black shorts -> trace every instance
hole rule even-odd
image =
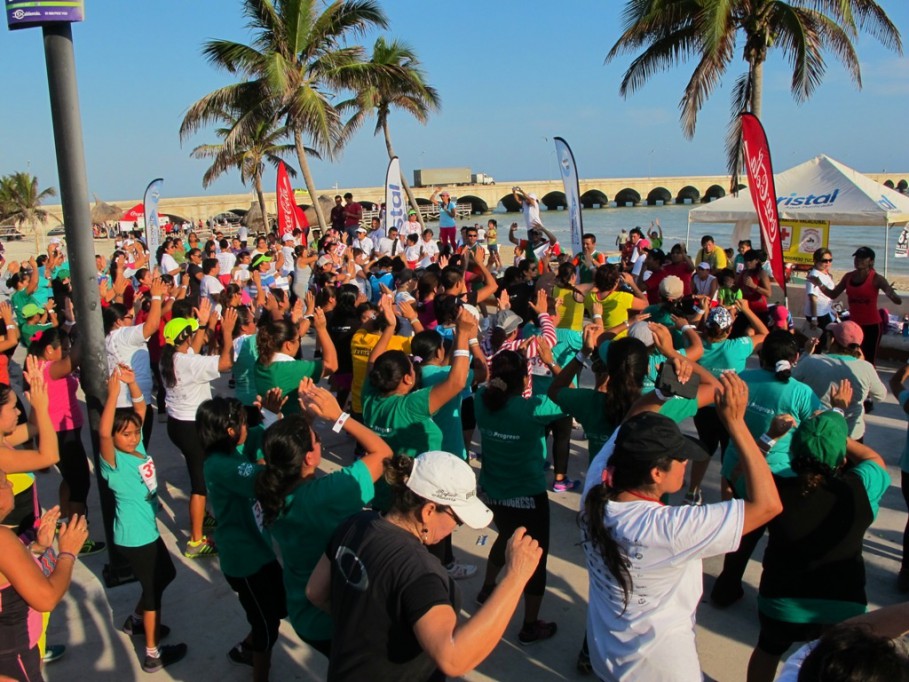
[[[473,430],[476,426],[476,421],[474,405],[474,397],[472,394],[471,396],[462,400],[461,405],[461,412],[462,430]]]
[[[225,578],[233,590],[237,593],[251,628],[249,650],[256,652],[269,652],[277,641],[280,622],[287,614],[285,593],[282,568],[277,560],[273,560],[251,575],[244,577],[233,577],[225,574]]]
[[[169,553],[162,539],[158,537],[156,541],[139,547],[117,547],[129,563],[133,573],[142,587],[142,595],[140,601],[141,608],[145,611],[161,611],[161,600],[164,590],[177,575]]]
[[[90,485],[90,475],[87,455],[81,439],[81,428],[57,431],[57,436],[60,460],[57,465],[63,479],[69,487],[69,498],[71,502],[82,504],[86,503]]]
[[[207,496],[204,475],[204,450],[194,421],[182,421],[169,417],[167,425],[168,436],[185,457],[191,485],[191,495]]]
[[[493,500],[482,494],[483,501],[493,513],[493,522],[499,535],[490,550],[489,561],[498,566],[505,566],[505,551],[509,540],[518,527],[524,526],[528,535],[538,541],[543,553],[536,569],[525,587],[524,592],[529,595],[540,596],[544,593],[546,587],[548,550],[550,541],[550,505],[547,492],[535,495],[502,500]]]

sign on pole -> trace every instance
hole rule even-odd
[[[568,205],[572,250],[576,255],[582,252],[582,237],[583,233],[582,208],[580,197],[579,182],[576,165],[572,152],[566,141],[560,137],[554,137],[560,172],[562,176],[565,194]]]
[[[61,1],[45,0],[6,0],[6,11],[9,30],[13,30],[58,23],[67,23],[80,22],[84,20],[84,0]]]
[[[155,254],[161,242],[161,234],[160,223],[158,213],[158,206],[161,190],[163,183],[163,178],[159,178],[152,181],[148,186],[145,192],[143,202],[145,221],[146,244],[150,253]]]
[[[383,227],[386,236],[389,228],[395,227],[400,231],[405,221],[405,203],[402,186],[399,160],[397,155],[390,160],[387,170],[385,188],[385,223]]]

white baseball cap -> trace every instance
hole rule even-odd
[[[412,471],[406,483],[407,488],[427,500],[450,507],[460,521],[475,529],[480,529],[489,525],[493,517],[491,510],[477,497],[475,476],[471,467],[467,462],[453,454],[442,451],[429,451],[414,458]]]
[[[294,241],[293,233],[287,232],[282,236],[282,241],[286,242],[289,241]]]

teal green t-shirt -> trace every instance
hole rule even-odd
[[[234,342],[234,362],[232,368],[232,374],[235,384],[235,397],[246,406],[254,405],[259,394],[257,390],[255,373],[258,357],[257,342],[257,334],[252,334],[241,337]]]
[[[823,409],[820,400],[809,386],[791,377],[787,383],[776,379],[773,372],[763,369],[751,369],[740,373],[740,377],[749,387],[748,405],[745,411],[745,422],[752,436],[757,439],[766,432],[775,416],[779,414],[790,414],[796,419],[796,426],[783,435],[766,455],[767,463],[774,474],[786,477],[794,476],[790,463],[789,449],[793,434],[801,422],[811,417],[818,410]],[[722,467],[722,476],[733,482],[737,495],[745,497],[745,477],[734,474],[739,462],[739,453],[732,442],[725,451]]]
[[[480,387],[475,398],[475,410],[477,425],[481,435],[482,467],[479,481],[486,496],[496,501],[540,494],[546,490],[546,478],[543,468],[546,452],[545,428],[547,424],[564,416],[561,408],[544,395],[535,395],[530,398],[516,396],[510,397],[502,408],[494,412],[488,410],[482,399],[486,387]]]
[[[360,511],[374,496],[374,486],[369,470],[361,460],[352,465],[328,475],[301,483],[286,499],[286,508],[270,527],[271,535],[279,545],[283,561],[284,577],[289,619],[297,634],[303,639],[326,640],[331,639],[332,625],[330,616],[310,603],[305,594],[305,589],[313,570],[324,553],[333,532],[348,517]]]
[[[684,348],[686,344],[684,333],[676,327],[671,314],[662,303],[650,305],[645,307],[641,314],[650,314],[649,321],[663,325],[669,329],[672,339],[674,348],[678,350]]]
[[[575,389],[565,388],[559,391],[555,401],[565,413],[569,414],[580,423],[588,440],[588,454],[590,462],[596,456],[612,435],[617,425],[606,419],[605,412],[606,394],[593,389],[583,388]]]
[[[461,409],[462,400],[470,395],[470,391],[468,387],[461,395],[445,404],[435,415],[433,419],[442,433],[442,450],[456,455],[465,460],[467,459],[467,450],[464,442]],[[421,365],[421,382],[424,387],[431,387],[443,382],[450,375],[451,366]],[[472,384],[474,377],[473,369],[468,371],[467,387]]]
[[[323,363],[319,360],[314,361],[304,360],[291,360],[289,361],[272,361],[267,367],[258,360],[255,365],[255,389],[263,398],[269,389],[279,387],[288,399],[281,411],[285,415],[297,414],[301,413],[298,396],[298,386],[301,378],[308,377],[315,381],[319,381],[323,373]]]
[[[403,395],[397,394],[384,396],[377,392],[367,377],[363,389],[363,408],[364,423],[378,434],[390,447],[394,454],[403,454],[413,457],[424,452],[442,449],[443,432],[435,422],[429,407],[429,399],[431,388],[422,388]]]
[[[28,293],[25,287],[16,291],[11,295],[10,300],[17,318],[17,322],[20,326],[25,323],[25,319],[22,314],[22,311],[27,304],[32,303],[43,308],[44,304],[40,303],[34,296]]]
[[[706,369],[719,378],[724,371],[730,370],[740,373],[745,370],[747,361],[754,349],[754,344],[750,336],[718,341],[703,340],[704,355],[697,363]]]
[[[115,496],[116,510],[113,524],[114,542],[121,547],[140,547],[155,542],[159,536],[156,520],[156,514],[159,506],[155,465],[151,457],[146,454],[143,444],[139,442],[137,450],[142,457],[115,450],[115,466],[111,466],[104,458],[100,458],[100,471]]]
[[[261,506],[255,496],[255,479],[264,466],[254,464],[241,448],[231,453],[213,453],[207,456],[204,463],[204,473],[208,496],[217,524],[214,537],[218,547],[222,571],[227,576],[241,578],[250,576],[275,558],[268,533],[263,529]]]

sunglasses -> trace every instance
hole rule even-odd
[[[831,263],[833,259],[831,258],[825,258],[827,259],[822,259],[818,262],[825,263]]]
[[[463,525],[463,523],[453,511],[451,508],[447,508],[443,511],[452,518],[459,527]]]

